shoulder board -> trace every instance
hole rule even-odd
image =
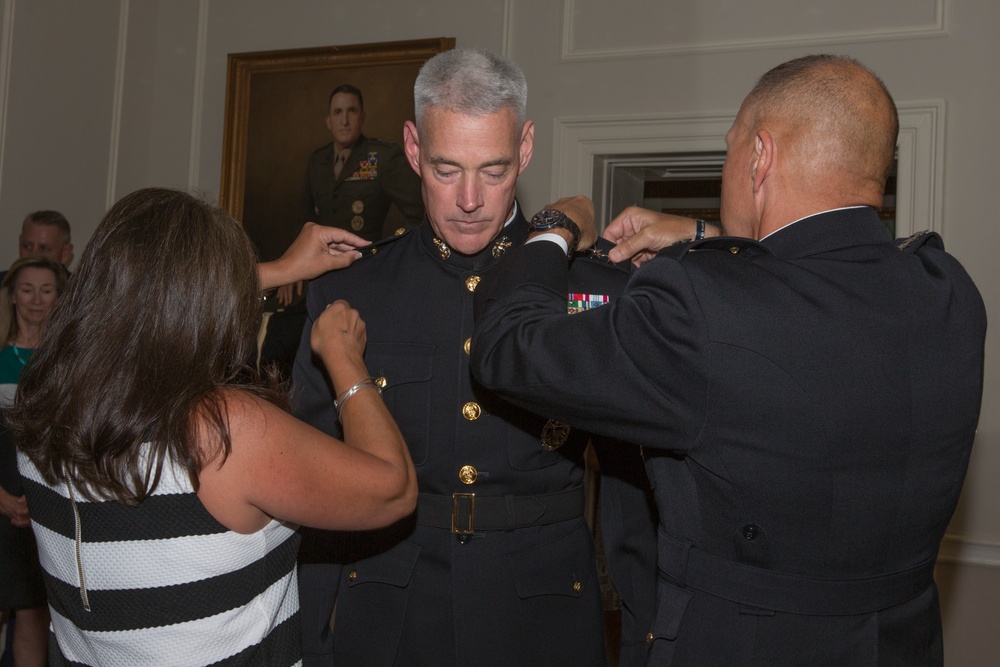
[[[361,260],[367,257],[376,255],[384,248],[389,245],[410,234],[414,228],[405,228],[401,227],[393,236],[386,237],[366,246],[357,249],[362,253]]]
[[[697,241],[677,243],[660,251],[660,253],[679,259],[691,252],[700,251],[726,251],[732,254],[752,256],[769,252],[766,247],[754,240],[746,238],[736,237],[718,236]]]
[[[911,253],[916,253],[919,249],[925,245],[938,249],[943,250],[944,246],[940,235],[929,230],[925,230],[904,238],[896,239],[897,248],[903,251]]]
[[[617,263],[612,262],[608,256],[608,252],[616,246],[600,236],[593,246],[585,250],[575,252],[573,256],[574,261],[579,260],[584,260],[618,268],[627,272],[631,270],[631,264],[629,260]]]

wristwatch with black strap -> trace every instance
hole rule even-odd
[[[565,215],[562,211],[555,209],[543,209],[532,217],[530,224],[531,231],[546,231],[558,228],[566,229],[572,236],[572,240],[568,247],[567,254],[571,257],[580,242],[581,232],[577,224],[570,218]]]

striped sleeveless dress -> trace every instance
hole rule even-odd
[[[237,534],[218,523],[200,503],[184,470],[166,463],[156,492],[135,508],[112,501],[88,502],[76,488],[48,486],[28,457],[19,452],[18,459],[40,556],[59,655],[50,656],[51,665],[91,665],[131,667],[227,665],[285,666],[302,664],[295,565],[299,539],[294,526],[275,520],[253,534]]]

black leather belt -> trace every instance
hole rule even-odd
[[[747,606],[774,611],[808,615],[829,616],[864,614],[888,608],[915,598],[932,584],[935,557],[909,569],[870,577],[846,579],[827,579],[768,570],[730,560],[699,550],[688,543],[679,541],[659,530],[658,562],[660,571],[683,587],[688,587]]]
[[[472,534],[477,531],[508,530],[537,525],[546,525],[583,516],[585,500],[583,487],[575,487],[566,491],[550,494],[527,496],[478,496],[473,493],[455,493],[449,496],[423,493],[418,496],[416,519],[418,524],[447,529],[458,535]]]

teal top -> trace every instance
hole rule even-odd
[[[21,373],[35,349],[18,347],[11,344],[7,344],[0,348],[0,407],[5,407],[13,404],[18,381]]]

